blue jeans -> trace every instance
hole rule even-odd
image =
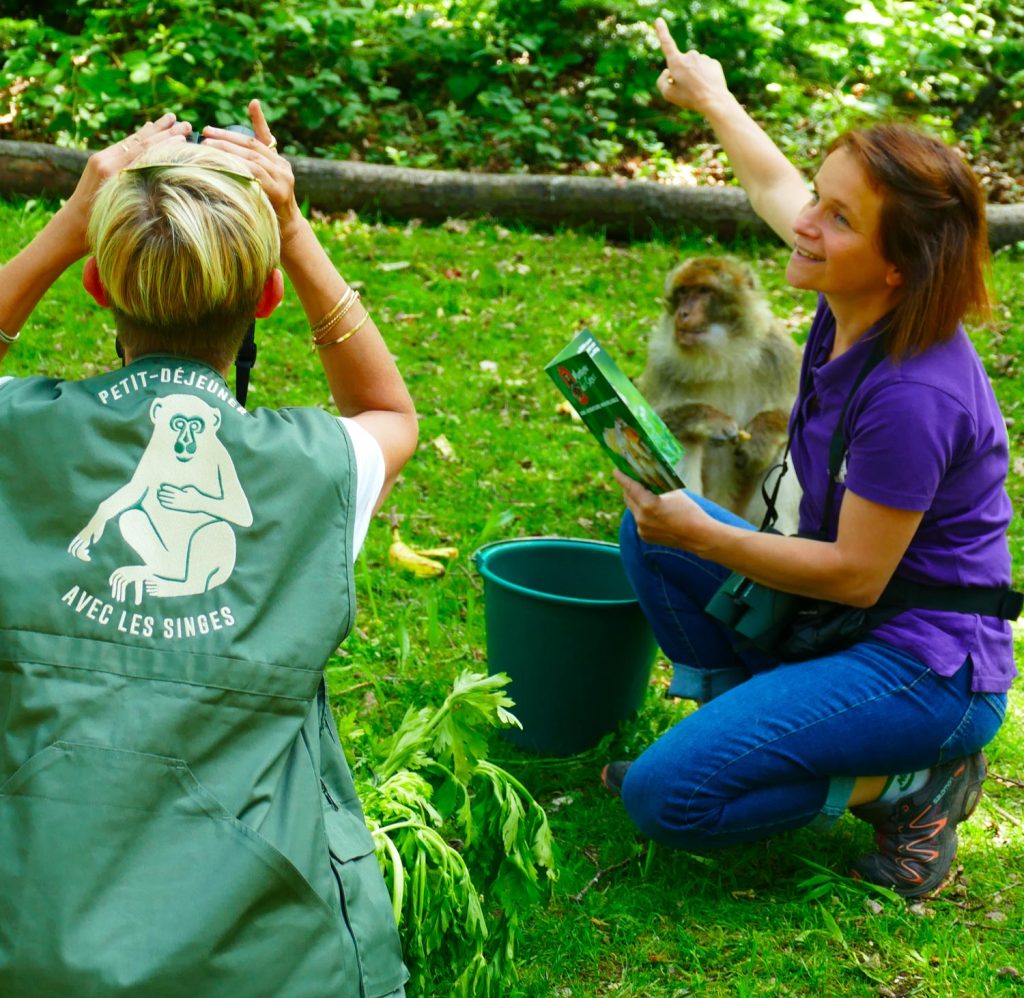
[[[755,840],[809,824],[827,828],[843,813],[857,777],[913,772],[978,751],[996,734],[1006,710],[1005,694],[972,693],[970,659],[950,678],[941,677],[908,652],[870,638],[838,653],[798,663],[779,663],[761,655],[735,649],[732,632],[702,610],[728,570],[678,549],[648,544],[639,539],[631,513],[625,513],[619,536],[624,566],[664,653],[677,665],[671,693],[701,700],[703,704],[649,747],[630,767],[622,788],[622,801],[638,829],[654,840],[694,852]],[[697,496],[692,497],[718,519],[742,525],[745,521]]]

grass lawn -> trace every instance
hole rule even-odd
[[[608,465],[585,431],[556,410],[560,397],[541,368],[581,325],[589,326],[631,376],[639,373],[664,271],[684,254],[723,251],[702,239],[615,245],[594,234],[541,235],[478,222],[435,227],[370,224],[354,219],[325,221],[319,231],[346,278],[358,283],[396,355],[421,415],[421,445],[371,532],[357,571],[360,604],[356,629],[331,665],[331,695],[354,767],[397,725],[407,705],[439,702],[460,670],[486,668],[482,588],[469,556],[487,538],[552,534],[614,541],[622,505]],[[958,882],[939,900],[909,906],[844,879],[849,861],[870,845],[870,829],[848,816],[825,837],[804,831],[704,858],[652,849],[638,838],[617,802],[597,785],[602,762],[634,754],[689,707],[664,698],[669,666],[659,659],[641,716],[597,749],[570,759],[537,758],[495,739],[491,755],[520,779],[549,811],[562,871],[549,907],[530,914],[520,943],[520,981],[509,996],[910,996],[982,996],[1024,994],[1024,779],[1024,684],[1011,692],[1009,717],[989,752],[991,777],[977,815],[962,830]],[[84,376],[116,364],[110,319],[80,290],[78,267],[46,297],[10,353],[1,373]],[[1024,253],[997,255],[993,277],[1000,302],[992,324],[973,333],[1010,425],[1012,461],[1009,490],[1017,510],[1024,490],[1024,395],[1018,375],[1024,338]],[[260,355],[250,388],[249,405],[330,405],[296,297],[290,293],[280,311],[258,329]],[[802,338],[814,299],[784,286],[784,249],[750,242],[728,248],[756,265],[777,314]],[[417,579],[387,567],[392,519],[414,546],[458,545],[461,555],[441,579]],[[0,202],[0,255],[11,256],[48,217],[48,206]],[[1024,583],[1023,532],[1016,518],[1010,535],[1018,588]],[[581,689],[577,709],[587,710],[587,690]]]

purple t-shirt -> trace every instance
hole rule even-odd
[[[895,364],[885,358],[861,383],[845,416],[846,459],[838,477],[828,538],[834,539],[845,488],[872,502],[900,509],[925,511],[924,517],[896,571],[898,577],[925,584],[1004,586],[1012,582],[1006,533],[1013,511],[1004,486],[1008,468],[1008,442],[1005,424],[983,366],[962,326],[950,341]],[[798,399],[791,426],[793,466],[804,492],[800,509],[800,532],[817,533],[824,511],[830,442],[850,390],[872,349],[865,336],[839,357],[829,361],[835,333],[835,318],[821,296],[805,350],[803,385],[810,376],[810,389]],[[993,617],[944,611],[912,610],[897,615],[874,630],[871,636],[914,654],[940,675],[952,675],[971,656],[974,691],[1006,692],[1015,674],[1010,624]]]

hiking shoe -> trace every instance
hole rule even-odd
[[[625,776],[632,764],[632,761],[615,761],[608,764],[602,769],[601,776],[601,782],[609,791],[617,795],[621,794],[621,789]]]
[[[971,815],[980,799],[987,768],[984,754],[980,751],[971,756],[949,762],[934,768],[925,786],[895,802],[886,804],[871,803],[851,809],[854,815],[875,826],[878,851],[861,857],[855,862],[851,872],[854,877],[887,887],[908,898],[919,897],[937,892],[947,881],[957,850],[957,824]]]

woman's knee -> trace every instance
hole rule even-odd
[[[687,851],[700,851],[714,847],[714,830],[721,804],[702,793],[699,787],[690,783],[685,772],[664,772],[661,767],[645,763],[642,755],[630,768],[626,775],[622,788],[622,802],[629,816],[640,832],[654,841]]]

